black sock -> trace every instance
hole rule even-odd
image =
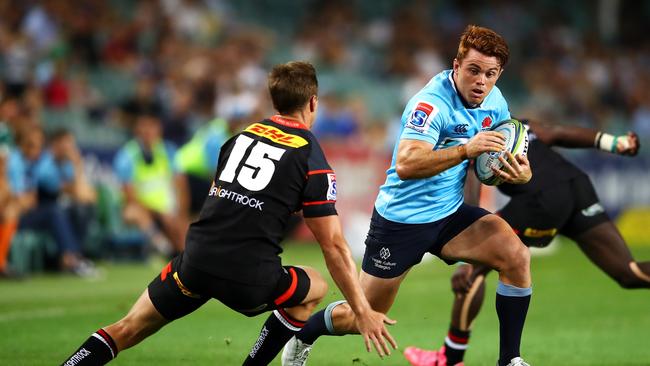
[[[277,309],[268,317],[262,328],[259,336],[256,342],[253,346],[243,365],[268,365],[275,357],[290,338],[298,332],[303,327],[305,323],[294,319],[290,316],[282,309]]]
[[[469,341],[470,331],[463,331],[457,328],[450,326],[447,337],[445,339],[445,354],[447,358],[447,365],[451,366],[463,361],[465,350],[466,352],[468,341]]]
[[[296,334],[296,338],[307,344],[313,344],[320,335],[329,334],[325,321],[325,308],[313,314],[308,320],[306,324],[301,331]]]
[[[62,366],[86,366],[103,365],[109,362],[116,357],[118,352],[115,343],[109,334],[102,329],[100,329],[94,333],[68,358],[62,363]]]
[[[346,302],[344,301],[338,301],[331,303],[324,309],[313,314],[308,320],[306,324],[300,332],[295,336],[304,343],[312,345],[321,335],[335,335],[332,322],[332,312],[335,307]]]
[[[531,297],[532,288],[520,288],[513,286],[504,284],[499,281],[497,289],[496,302],[496,308],[500,324],[500,352],[499,365],[504,366],[508,364],[512,358],[520,357],[520,345],[523,328]]]

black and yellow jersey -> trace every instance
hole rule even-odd
[[[246,283],[264,284],[276,280],[268,275],[269,271],[280,265],[281,243],[290,215],[302,210],[303,217],[317,217],[335,215],[336,187],[336,177],[315,137],[303,123],[279,116],[272,117],[252,124],[231,138],[222,146],[214,179],[204,203],[198,220],[190,225],[186,241],[186,253],[192,266],[218,277]]]

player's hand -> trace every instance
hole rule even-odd
[[[494,174],[501,178],[505,183],[516,184],[526,184],[532,177],[532,172],[530,168],[530,164],[526,156],[518,154],[519,155],[513,156],[511,152],[506,152],[507,159],[501,156],[499,157],[499,161],[503,164],[503,168],[500,170],[493,168]]]
[[[639,139],[636,133],[632,132],[628,132],[627,136],[620,136],[617,140],[616,149],[616,153],[621,155],[632,156],[636,156],[640,147]]]
[[[485,132],[480,132],[470,139],[465,146],[466,146],[467,158],[475,158],[485,152],[498,152],[505,149],[505,137],[503,134],[493,131],[483,131]]]
[[[396,324],[395,320],[390,319],[384,314],[370,309],[366,315],[356,315],[355,320],[358,332],[362,335],[367,351],[371,352],[373,344],[376,351],[382,359],[386,355],[390,355],[391,352],[386,341],[391,345],[393,349],[397,349],[397,344],[386,328],[386,324],[391,325]]]
[[[457,267],[453,274],[451,278],[451,283],[452,291],[459,296],[468,292],[471,287],[472,282],[471,279],[472,269],[472,265],[468,264],[464,264]]]

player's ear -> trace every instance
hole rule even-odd
[[[454,72],[458,72],[460,67],[460,63],[457,58],[454,58],[453,63],[453,70]]]
[[[314,95],[310,98],[309,102],[310,112],[315,112],[317,107],[318,101],[318,97],[315,95]]]

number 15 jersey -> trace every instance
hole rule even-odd
[[[227,141],[221,148],[215,177],[197,221],[191,224],[186,241],[186,252],[190,265],[215,276],[248,284],[267,284],[276,280],[272,274],[280,268],[281,261],[278,255],[282,250],[279,244],[284,236],[289,217],[301,209],[304,217],[317,217],[335,215],[336,187],[336,178],[313,134],[301,122],[277,116],[254,123]]]

